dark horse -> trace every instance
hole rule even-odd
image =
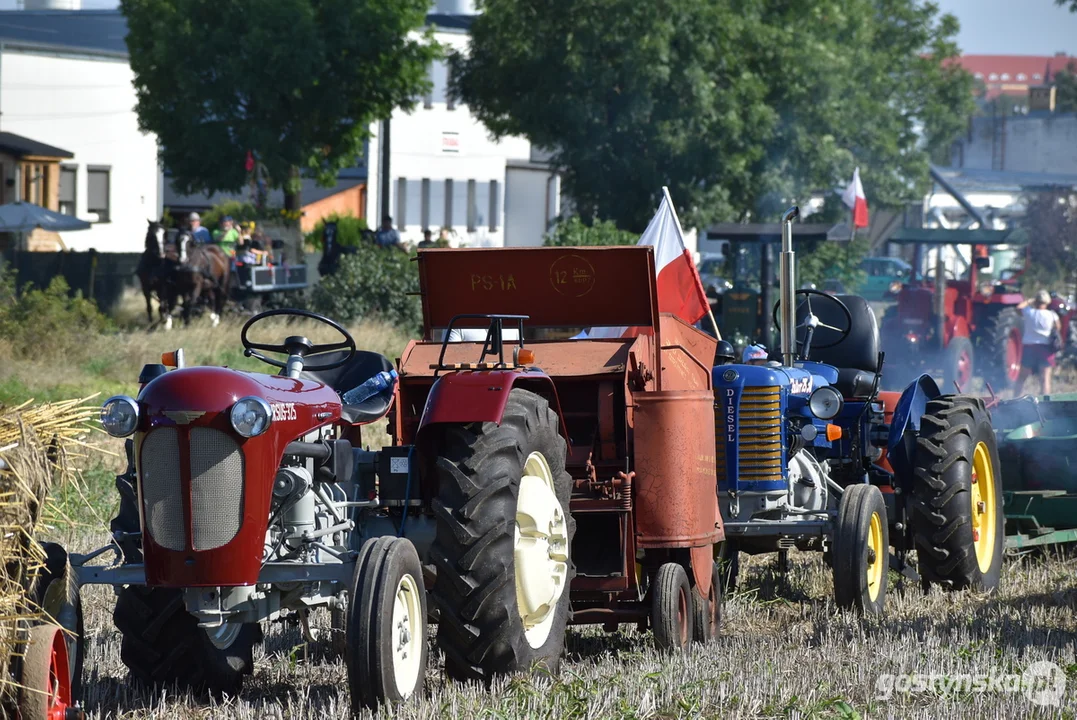
[[[189,325],[191,313],[203,297],[212,303],[210,316],[213,326],[217,326],[228,298],[231,273],[230,260],[218,245],[196,243],[188,229],[183,229],[176,235],[176,261],[167,272],[168,279],[165,283],[169,320],[177,299],[182,298],[184,323]]]
[[[145,299],[148,322],[153,326],[152,297],[156,292],[158,297],[160,321],[170,325],[170,315],[167,311],[166,304],[167,293],[163,291],[166,277],[166,264],[165,229],[163,224],[149,219],[144,248],[136,270]]]

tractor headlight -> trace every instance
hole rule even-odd
[[[115,437],[126,437],[134,433],[137,428],[139,416],[138,404],[132,397],[120,395],[109,398],[102,406],[100,416],[101,423],[106,432]]]
[[[824,386],[815,390],[811,395],[809,399],[809,407],[814,416],[820,419],[827,420],[831,419],[837,416],[843,408],[843,399],[840,394],[832,386]]]
[[[248,396],[236,401],[231,411],[230,416],[231,423],[236,432],[242,436],[248,438],[257,436],[265,432],[269,427],[272,415],[270,407],[266,401],[260,398],[252,396]]]

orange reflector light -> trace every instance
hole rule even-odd
[[[841,438],[842,436],[842,427],[835,425],[829,423],[826,427],[826,437],[828,441],[833,442]]]
[[[182,348],[173,351],[162,353],[161,359],[161,363],[167,367],[180,368],[184,366],[184,356]]]
[[[518,348],[516,352],[516,365],[526,365],[534,363],[535,359],[534,352],[531,350],[522,348]]]

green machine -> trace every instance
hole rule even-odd
[[[732,286],[724,290],[712,304],[723,338],[742,338],[747,342],[762,342],[769,350],[774,347],[775,330],[772,319],[773,307],[777,300],[777,282],[778,278],[777,247],[781,240],[781,227],[779,223],[763,224],[720,223],[709,227],[699,240],[698,249],[701,253],[710,252],[724,255],[726,262],[726,276]],[[806,223],[797,227],[797,242],[810,249],[816,243],[828,241],[849,241],[852,237],[850,226],[843,224],[831,225]]]
[[[1017,551],[1039,546],[1077,542],[1077,392],[1038,397],[1028,396],[1000,402],[991,409],[992,423],[997,435],[1006,525],[1006,548]]]

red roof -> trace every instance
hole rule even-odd
[[[1029,87],[1049,83],[1056,73],[1067,68],[1070,62],[1077,63],[1077,57],[1069,56],[1064,53],[1057,53],[1053,56],[1003,55],[964,55],[959,58],[958,62],[986,85],[988,99],[1004,94],[1027,94]]]

